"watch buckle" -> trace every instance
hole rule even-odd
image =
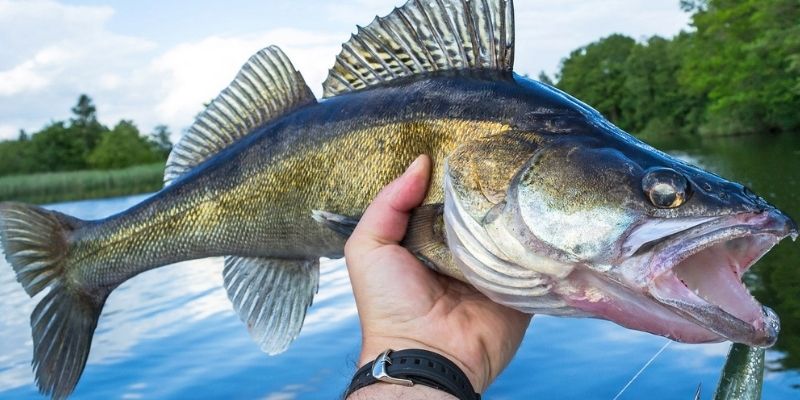
[[[409,387],[415,384],[410,380],[392,377],[386,371],[386,366],[392,364],[391,358],[388,355],[395,350],[387,349],[376,358],[372,367],[372,377],[384,383],[396,384]]]

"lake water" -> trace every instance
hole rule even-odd
[[[110,296],[99,323],[86,369],[73,397],[77,399],[331,399],[339,397],[352,375],[360,341],[357,316],[346,272],[340,260],[323,263],[321,285],[300,337],[286,353],[271,358],[260,352],[233,311],[222,287],[221,258],[180,263],[145,273],[122,285]],[[485,399],[611,399],[640,368],[668,341],[664,338],[627,330],[605,321],[536,316],[515,359],[485,395]],[[661,144],[661,148],[748,185],[796,219],[800,218],[800,139],[787,136],[767,139],[737,138],[716,141]],[[759,263],[746,279],[759,298],[778,312],[784,326],[777,346],[767,352],[768,367],[764,383],[764,399],[797,399],[800,394],[800,243],[783,242]],[[621,399],[689,399],[701,383],[705,399],[711,397],[730,344],[691,345],[671,343],[626,391]],[[38,399],[30,368],[32,345],[28,318],[35,304],[22,290],[4,259],[0,262],[0,398]],[[48,207],[86,219],[99,218],[124,209],[140,201],[144,196],[56,204]]]

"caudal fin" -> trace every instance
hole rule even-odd
[[[32,365],[35,372],[37,385],[42,393],[60,399],[69,395],[74,389],[86,363],[94,331],[107,293],[88,293],[65,276],[68,266],[66,262],[70,247],[72,233],[87,222],[60,213],[33,206],[16,203],[0,203],[0,241],[6,258],[16,273],[17,279],[31,297],[49,286],[49,291],[36,307],[31,316],[31,324],[34,350]]]

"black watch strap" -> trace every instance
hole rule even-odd
[[[480,400],[480,394],[475,393],[468,378],[458,366],[448,359],[436,353],[419,349],[407,349],[397,351],[387,350],[379,356],[376,360],[365,365],[358,370],[353,378],[345,396],[345,398],[357,390],[377,382],[384,382],[409,386],[419,384],[431,387],[448,393],[462,400]]]

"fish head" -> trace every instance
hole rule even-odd
[[[785,236],[797,237],[797,226],[789,217],[745,187],[677,159],[615,130],[599,136],[597,126],[586,129],[596,134],[551,136],[515,133],[458,149],[449,159],[445,180],[445,216],[448,244],[466,278],[493,300],[527,312],[604,318],[624,326],[691,343],[729,340],[754,346],[771,346],[777,339],[779,321],[774,311],[760,305],[749,293],[741,281],[743,273]]]

